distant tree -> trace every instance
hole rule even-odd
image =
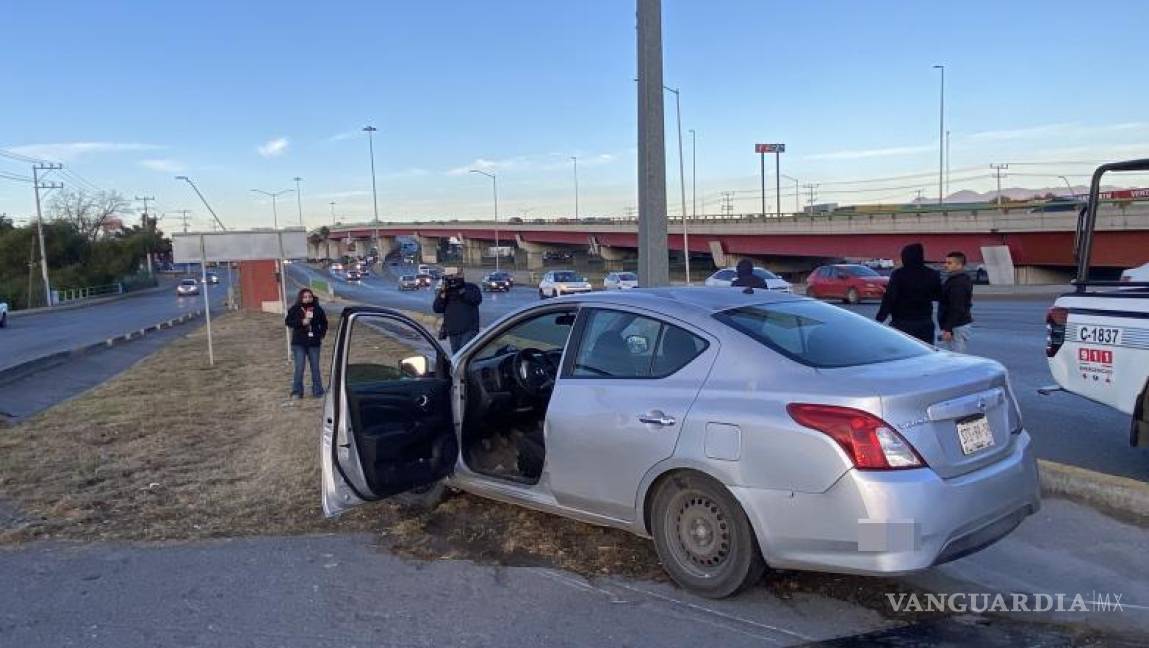
[[[129,203],[125,197],[114,191],[88,192],[76,189],[64,189],[49,202],[48,211],[53,219],[70,223],[80,235],[89,241],[94,241],[100,236],[106,222],[113,217],[117,217],[129,207]]]

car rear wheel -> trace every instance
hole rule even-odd
[[[4,314],[0,314],[0,328],[5,328],[7,325],[7,316],[5,312]]]
[[[659,486],[652,503],[652,532],[657,552],[665,570],[682,587],[699,595],[711,598],[724,598],[759,580],[766,566],[759,552],[752,528],[739,503],[722,485],[702,475],[683,474],[670,477]]]
[[[849,304],[857,304],[860,302],[860,298],[859,294],[855,288],[849,288],[845,296],[845,302]]]

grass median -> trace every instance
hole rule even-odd
[[[273,315],[234,312],[213,321],[216,367],[207,366],[205,330],[201,327],[100,386],[17,425],[0,429],[0,545],[36,539],[115,540],[180,540],[247,535],[276,535],[327,532],[372,532],[390,549],[416,557],[454,557],[513,564],[546,564],[582,572],[656,576],[661,573],[650,543],[626,533],[591,526],[459,493],[430,513],[415,514],[388,502],[368,505],[334,520],[325,520],[319,505],[318,445],[322,400],[289,400],[290,366],[286,361],[281,320]],[[327,344],[324,367],[330,358]]]

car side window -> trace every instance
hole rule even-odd
[[[627,312],[596,309],[588,312],[577,352],[568,377],[611,379],[658,378],[667,377],[685,366],[707,347],[706,341],[680,328],[655,319]]]
[[[716,279],[726,281],[730,281],[734,279],[736,275],[736,272],[728,269],[720,271],[716,276]]]
[[[535,348],[546,352],[560,350],[565,346],[573,325],[574,311],[569,312],[552,312],[540,315],[516,324],[490,341],[484,344],[472,357],[477,360],[485,359],[526,348]]]

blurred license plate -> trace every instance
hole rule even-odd
[[[994,440],[987,419],[981,415],[957,421],[957,432],[963,453],[968,455],[994,445]]]

